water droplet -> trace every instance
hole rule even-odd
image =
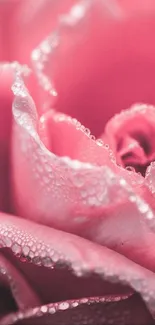
[[[43,306],[40,308],[41,312],[46,313],[47,313],[48,309],[48,307],[47,306]]]
[[[85,266],[83,265],[84,266],[78,265],[80,264],[76,262],[72,264],[72,268],[76,276],[80,277],[85,275],[85,274],[87,270]]]
[[[153,213],[151,212],[153,211],[148,211],[147,215],[147,219],[152,220],[154,217]]]
[[[94,135],[91,135],[90,138],[92,141],[96,141],[96,139]]]
[[[30,250],[29,256],[30,258],[34,258],[34,253],[31,251]]]
[[[76,129],[80,129],[81,128],[81,124],[78,120],[76,123]]]
[[[146,203],[140,202],[139,205],[139,209],[141,213],[146,213],[149,209],[148,205]]]
[[[31,249],[34,253],[36,251],[36,247],[37,246],[33,245],[32,244]]]
[[[72,303],[73,308],[74,307],[76,307],[80,304],[76,301]]]
[[[129,200],[132,202],[136,202],[137,198],[136,200],[136,196],[131,194],[129,197]]]
[[[98,201],[103,204],[104,203],[108,201],[107,189],[105,188],[102,193],[98,193],[97,196]]]
[[[33,245],[33,241],[29,241],[28,244],[29,248],[30,247]]]
[[[24,97],[25,96],[25,92],[26,92],[24,88],[24,86],[21,81],[16,81],[12,87],[13,93],[14,91],[15,96],[20,96]]]
[[[59,96],[58,95],[57,91],[53,88],[53,89],[50,90],[50,94],[54,96],[55,97]]]
[[[35,256],[33,259],[33,263],[35,263],[37,265],[41,265],[41,260],[39,256]]]
[[[52,314],[53,314],[57,311],[56,310],[54,307],[50,307],[49,309],[49,313]]]
[[[103,297],[102,296],[99,300],[102,302],[105,302],[106,299]]]
[[[61,303],[60,303],[58,307],[60,311],[61,310],[65,310],[69,308],[69,303],[67,302],[63,302]]]
[[[46,251],[44,250],[42,251],[41,251],[40,255],[42,258],[46,256]]]
[[[105,144],[104,147],[107,151],[109,149],[109,145],[107,144]]]
[[[76,125],[77,123],[78,122],[76,118],[72,118],[72,123]]]
[[[125,169],[130,172],[135,172],[135,168],[131,166],[126,166]]]
[[[50,172],[48,173],[52,172],[52,167],[48,164],[47,163],[44,165],[44,169],[48,172]]]
[[[97,145],[102,146],[103,146],[103,142],[102,139],[97,139],[96,142]]]
[[[80,299],[80,302],[84,303],[88,303],[88,298],[84,298]]]
[[[75,175],[74,179],[73,180],[74,185],[77,187],[82,187],[84,184],[84,177],[83,177],[79,175]]]
[[[24,246],[22,251],[23,251],[24,256],[25,255],[28,255],[30,250],[28,246]]]
[[[3,243],[7,246],[5,247],[11,247],[12,243],[11,239],[7,237],[5,239],[5,236],[3,240],[5,242]]]
[[[74,17],[73,18],[78,20],[82,18],[84,15],[85,11],[85,7],[79,4],[77,4],[73,6],[71,10],[70,15]]]
[[[56,253],[54,253],[52,259],[52,261],[56,263],[57,261],[58,263],[59,257],[57,253]]]
[[[111,161],[114,163],[116,163],[116,159],[113,155],[111,158]]]
[[[52,258],[46,257],[42,259],[42,264],[47,267],[49,267],[53,266],[53,261],[50,259]]]
[[[90,130],[87,128],[85,128],[85,131],[84,131],[87,136],[90,136]]]
[[[7,272],[6,271],[4,268],[0,268],[0,273],[4,275],[6,275]]]
[[[22,253],[21,252],[21,248],[18,244],[14,243],[16,244],[13,244],[12,249],[12,251],[16,254]]]
[[[89,199],[87,201],[88,205],[92,206],[96,206],[100,205],[100,204],[98,200],[95,196],[91,196],[87,198]]]
[[[82,124],[80,130],[85,133],[85,126],[83,125]]]

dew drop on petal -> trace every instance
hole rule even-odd
[[[60,311],[61,310],[65,310],[69,308],[69,303],[67,302],[63,302],[61,303],[60,303],[58,307]]]
[[[97,145],[102,146],[103,146],[103,141],[101,139],[97,139],[96,142]]]
[[[18,244],[14,243],[16,244],[13,244],[12,249],[12,251],[16,254],[22,253],[21,252],[21,248]]]
[[[109,145],[108,144],[104,144],[104,148],[108,150],[109,149]]]
[[[135,168],[131,166],[126,166],[125,169],[130,172],[135,172]]]
[[[57,311],[56,310],[54,307],[50,307],[49,309],[49,313],[52,314],[53,314]]]

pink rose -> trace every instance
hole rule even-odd
[[[24,1],[14,0],[0,3],[0,14],[3,19],[0,30],[1,60],[18,60],[20,63],[2,63],[0,67],[0,196],[1,219],[0,226],[0,289],[1,294],[0,311],[0,324],[101,325],[154,324],[155,312],[155,164],[155,106],[154,84],[155,79],[154,54],[155,7],[154,0],[119,0],[115,1],[91,0],[76,1],[58,0],[28,0]],[[29,64],[30,68],[21,64]],[[32,51],[32,63],[30,57]]]

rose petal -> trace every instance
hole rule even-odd
[[[153,161],[150,166],[147,168],[146,175],[146,183],[149,187],[150,190],[154,195],[155,191],[155,164]]]
[[[155,27],[155,18],[154,20],[155,8],[154,3],[150,0],[146,3],[145,1],[109,1],[107,5],[107,1],[99,1],[93,2],[90,10],[91,1],[79,1],[77,5],[66,15],[61,16],[59,20],[60,23],[47,39],[33,52],[33,59],[39,78],[45,89],[51,93],[51,106],[55,106],[59,112],[60,111],[77,118],[97,136],[103,133],[104,127],[107,121],[118,112],[128,107],[137,102],[155,103],[154,90],[155,77],[154,64],[154,57],[155,49],[153,31]]]
[[[9,249],[13,251],[21,260],[25,259],[25,263],[23,263],[22,270],[26,270],[26,260],[30,261],[34,264],[37,256],[40,261],[40,265],[44,265],[45,269],[47,267],[52,270],[61,263],[65,267],[66,264],[68,275],[72,275],[71,270],[74,271],[76,276],[81,276],[97,274],[104,280],[127,285],[139,293],[140,293],[149,309],[153,314],[155,311],[155,274],[144,268],[113,251],[76,236],[32,223],[32,222],[9,216],[6,219],[6,215],[1,214],[0,235],[2,247],[8,247],[7,239],[10,238]],[[45,264],[45,257],[48,260],[48,264]],[[41,256],[44,251],[44,257]],[[57,289],[60,292],[58,285]],[[20,245],[19,240],[21,240]]]
[[[13,42],[12,47],[11,53],[12,57],[12,60],[17,60],[21,63],[25,64],[26,63],[30,63],[30,54],[33,48],[37,46],[42,39],[48,35],[52,28],[54,28],[56,22],[59,14],[61,14],[67,10],[75,0],[59,0],[55,1],[47,0],[40,0],[36,1],[30,0],[24,1],[16,0],[18,3],[18,5],[12,18],[11,30],[11,34]],[[40,27],[38,33],[38,26]]]
[[[151,194],[148,189],[144,187],[138,174],[133,173],[132,180],[135,176],[135,184],[133,189],[133,184],[128,181],[126,175],[128,175],[126,170],[121,170],[120,175],[116,173],[107,166],[97,166],[72,160],[66,157],[59,157],[48,151],[41,141],[37,132],[38,128],[38,124],[37,115],[34,104],[18,74],[13,88],[16,96],[13,111],[15,121],[12,148],[12,178],[14,205],[14,211],[22,217],[32,219],[36,222],[48,225],[52,227],[75,233],[112,248],[120,252],[141,264],[154,269],[154,251],[149,248],[154,246],[154,234],[149,226],[154,227],[154,213],[148,203],[140,197],[142,195],[150,204],[152,199]]]
[[[12,115],[12,111],[11,111],[13,96],[12,97],[11,87],[13,80],[13,68],[11,65],[7,64],[1,64],[0,67],[0,210],[7,211],[9,210],[9,159],[10,139],[11,133]]]
[[[155,130],[154,122],[155,118],[155,107],[150,105],[137,104],[127,110],[123,111],[119,114],[114,117],[107,123],[103,137],[105,138],[114,152],[119,162],[126,163],[125,160],[130,159],[132,164],[146,165],[155,159],[155,144],[154,140]],[[125,153],[134,153],[128,158],[122,158]],[[122,140],[124,142],[121,144]],[[130,162],[128,165],[130,166]]]
[[[14,45],[15,41],[13,38],[13,18],[18,6],[20,0],[13,0],[11,1],[7,0],[5,1],[1,1],[0,6],[0,61],[12,61],[13,54],[13,50],[12,45]],[[8,23],[9,20],[9,25]],[[12,38],[11,36],[12,34]]]
[[[0,285],[4,285],[10,288],[11,291],[14,298],[19,309],[24,310],[31,307],[35,307],[35,306],[39,305],[39,300],[37,296],[33,290],[23,276],[21,272],[12,265],[1,253],[0,258]],[[9,243],[10,239],[8,238],[7,240],[9,245]],[[23,294],[24,291],[24,296]]]
[[[90,325],[94,324],[103,325],[108,325],[112,324],[116,325],[120,324],[125,325],[130,325],[128,324],[136,325],[153,324],[153,321],[146,308],[144,304],[139,297],[135,295],[127,299],[123,299],[119,301],[119,299],[113,300],[103,298],[100,303],[100,299],[96,302],[92,300],[88,303],[83,301],[79,302],[73,301],[68,302],[64,302],[56,306],[52,305],[44,306],[30,310],[24,313],[19,313],[6,318],[3,320],[2,325],[5,325],[9,323],[9,321],[16,324],[25,324],[25,320],[27,324],[37,324],[52,325],[63,324],[72,325],[81,324]]]
[[[90,133],[90,131],[83,126],[76,120],[64,114],[59,113],[51,110],[41,116],[39,123],[38,130],[41,139],[48,149],[58,156],[64,156],[84,162],[88,162],[99,166],[106,165],[112,168],[115,168],[111,160],[110,161],[109,151],[103,147],[103,143],[99,140],[95,141],[95,139]]]

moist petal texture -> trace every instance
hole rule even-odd
[[[31,52],[50,32],[54,27],[58,19],[59,15],[66,11],[76,1],[66,0],[57,0],[56,2],[52,0],[41,0],[35,1],[31,0],[25,1],[15,0],[14,3],[18,3],[18,6],[16,6],[16,9],[12,16],[12,21],[10,34],[12,37],[13,42],[11,50],[12,60],[18,60],[21,64],[30,63],[30,56]],[[38,25],[39,27],[39,33],[38,30]]]
[[[26,311],[11,315],[3,320],[3,324],[15,323],[24,324],[25,320],[31,323],[36,316],[36,323],[41,322],[57,324],[62,324],[68,318],[73,317],[73,323],[97,324],[109,324],[118,320],[124,324],[128,321],[143,323],[152,322],[148,309],[153,317],[155,314],[154,303],[155,291],[155,284],[154,273],[136,264],[138,263],[154,270],[153,260],[154,256],[153,248],[154,234],[152,230],[154,225],[154,214],[152,209],[138,194],[145,183],[140,176],[133,173],[128,173],[117,166],[110,157],[111,152],[99,143],[95,142],[86,135],[80,133],[80,141],[83,140],[83,146],[72,158],[73,146],[67,158],[56,143],[55,149],[49,140],[55,140],[52,133],[47,136],[47,143],[42,139],[38,128],[39,120],[35,106],[24,85],[19,73],[17,73],[13,89],[16,97],[13,110],[14,119],[12,145],[12,178],[13,208],[16,213],[24,218],[32,219],[36,222],[48,225],[38,225],[32,222],[1,214],[0,237],[2,250],[5,257],[1,257],[1,263],[17,280],[18,285],[26,292],[23,303],[21,295],[14,295],[20,308],[28,303]],[[84,292],[76,292],[77,286],[73,286],[74,290],[70,293],[70,299],[77,298],[94,293],[103,295],[109,293],[112,289],[136,291],[141,296],[131,296],[116,302],[110,301],[111,307],[106,305],[106,299],[99,303],[88,301],[78,303],[74,308],[79,308],[72,315],[68,309],[68,300],[58,304],[47,305],[52,296],[51,292],[44,296],[45,305],[35,308],[28,308],[41,304],[38,298],[41,294],[32,290],[28,285],[27,280],[35,286],[41,292],[43,284],[40,275],[40,286],[37,281],[39,277],[35,280],[37,270],[38,275],[50,272],[49,279],[53,275],[56,279],[53,296],[53,301],[57,297],[59,301],[69,297],[67,290],[60,293],[60,288],[57,284],[62,275],[76,283],[76,278],[80,282],[84,278]],[[52,227],[68,231],[87,238],[114,249],[114,251],[71,234],[54,229]],[[78,139],[76,130],[69,124],[66,129],[68,133]],[[103,283],[99,292],[94,291],[95,284]],[[134,227],[137,227],[139,242],[135,239]],[[136,319],[133,319],[134,308],[138,304]],[[71,24],[77,19],[73,9]],[[52,96],[56,97],[55,89],[52,87]],[[66,124],[66,118],[61,130],[65,130]],[[43,136],[47,134],[46,124],[44,129]],[[91,279],[94,285],[88,289]],[[55,125],[50,116],[48,121],[52,121],[53,129]],[[87,149],[85,158],[82,149]],[[118,233],[118,221],[120,221],[120,227]],[[117,228],[113,227],[117,220]],[[143,260],[140,258],[143,250]],[[89,231],[85,230],[88,224]],[[127,230],[126,219],[129,226]],[[20,270],[25,280],[20,275]],[[71,301],[70,306],[76,301]],[[90,2],[86,1],[86,7]],[[113,228],[113,234],[109,233]],[[25,188],[23,194],[23,183]],[[93,320],[94,314],[97,318]],[[122,255],[126,255],[130,260]],[[96,314],[93,312],[97,308]],[[69,114],[73,116],[70,110]]]
[[[124,167],[128,166],[135,168],[137,172],[141,172],[145,178],[145,173],[148,166],[155,158],[155,145],[154,140],[155,128],[154,124],[155,116],[155,107],[150,105],[138,104],[127,110],[125,110],[118,114],[109,121],[106,126],[103,138],[106,139],[110,146],[113,150],[116,156],[116,160]]]
[[[113,299],[103,298],[97,301],[90,300],[88,305],[85,299],[80,301],[76,301],[64,302],[59,305],[52,305],[44,306],[27,311],[27,312],[9,316],[3,320],[3,325],[7,325],[9,321],[11,321],[16,324],[25,324],[25,322],[28,324],[43,324],[47,325],[51,324],[58,325],[56,324],[63,325],[67,324],[70,325],[75,325],[79,324],[92,325],[96,324],[99,325],[110,325],[111,323],[115,325],[121,324],[122,325],[126,325],[131,324],[136,325],[153,324],[154,322],[152,318],[149,314],[145,306],[139,297],[135,295],[131,298],[119,300],[119,298]]]
[[[40,124],[34,103],[25,86],[18,71],[13,88],[15,95],[15,100],[13,108],[14,124],[12,143],[12,193],[13,211],[22,217],[59,229],[79,235],[118,251],[133,260],[154,270],[154,252],[151,248],[154,244],[154,210],[150,202],[153,202],[152,195],[145,183],[144,178],[136,173],[130,172],[116,165],[110,155],[110,152],[103,146],[97,145],[99,144],[82,131],[84,129],[77,130],[74,124],[72,126],[71,118],[67,118],[56,113],[49,112],[48,121],[53,124],[49,136],[45,120],[42,123],[43,130],[40,130]],[[57,140],[56,134],[51,132],[65,130],[73,136],[73,131],[76,136],[75,144],[79,136],[81,147],[79,151],[74,151],[74,158],[80,158],[80,160],[72,160],[69,157],[61,156],[61,149],[56,142],[55,150],[60,150],[59,156],[46,148],[41,139],[43,136],[43,141],[47,141],[49,145],[51,140],[51,150],[54,150],[52,143]],[[69,149],[73,154],[74,146]],[[61,138],[65,143],[65,135]]]
[[[155,280],[154,273],[136,264],[119,254],[105,247],[98,245],[74,235],[62,232],[45,226],[41,226],[29,221],[24,220],[14,217],[1,214],[1,223],[0,227],[1,241],[1,247],[8,247],[10,254],[10,260],[18,265],[24,273],[27,272],[27,278],[33,276],[32,267],[36,268],[34,274],[33,281],[37,280],[36,273],[38,268],[42,267],[42,271],[51,270],[51,280],[53,272],[57,267],[62,276],[67,271],[70,279],[73,273],[78,282],[84,277],[86,283],[91,276],[91,288],[95,280],[94,276],[96,275],[101,280],[99,290],[104,290],[99,293],[103,295],[106,288],[105,283],[111,282],[114,286],[118,284],[121,291],[121,285],[125,285],[127,293],[127,287],[129,287],[140,294],[152,314],[154,314],[154,302]],[[59,289],[58,283],[56,280],[55,285],[57,284],[57,294],[61,293]],[[16,263],[12,254],[13,253],[16,257]],[[43,287],[41,282],[40,284],[38,287]],[[8,236],[10,240],[8,245]],[[55,272],[55,276],[57,276],[57,272]],[[42,281],[44,281],[44,277],[42,277]],[[62,301],[60,297],[58,301]],[[79,289],[83,287],[78,286]]]
[[[0,282],[1,286],[5,286],[10,289],[13,297],[19,309],[23,310],[32,307],[39,305],[39,300],[37,296],[29,284],[25,279],[20,271],[14,267],[14,266],[5,256],[5,254],[1,253],[0,260],[0,268],[1,272],[0,277]],[[8,241],[9,243],[9,239],[8,237]]]
[[[150,104],[155,104],[154,91],[154,57],[155,49],[153,39],[153,31],[155,27],[155,21],[154,16],[155,8],[152,0],[140,2],[131,1],[107,1],[98,1],[94,2],[88,1],[78,1],[67,14],[61,15],[56,28],[52,30],[50,36],[44,41],[38,47],[32,54],[32,59],[37,73],[41,83],[49,96],[47,96],[46,103],[47,108],[54,107],[60,111],[78,119],[83,124],[90,129],[93,134],[97,137],[101,135],[108,120],[117,113],[137,102],[142,102]],[[149,80],[148,84],[145,80]]]

